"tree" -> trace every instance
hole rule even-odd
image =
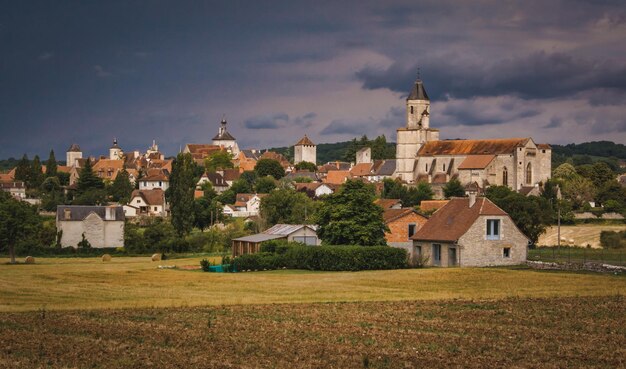
[[[244,180],[240,179],[236,180],[231,186],[230,190],[236,194],[243,193],[252,193],[253,189],[251,185],[245,180]]]
[[[626,188],[622,187],[617,181],[606,181],[598,191],[596,198],[598,202],[606,207],[606,203],[611,201],[610,206],[614,208],[617,207],[621,208],[626,206]]]
[[[208,172],[214,172],[218,169],[222,169],[233,168],[234,166],[231,160],[232,159],[231,154],[224,150],[220,150],[213,153],[207,158],[206,158],[204,162],[205,166],[205,170]]]
[[[241,180],[245,180],[251,187],[252,188],[255,184],[258,178],[258,174],[254,171],[244,171],[241,175],[239,179]]]
[[[210,200],[206,197],[202,197],[195,200],[194,203],[194,226],[198,228],[202,231],[208,227],[218,222],[223,220],[223,215],[222,208],[216,200]]]
[[[85,165],[80,172],[79,178],[76,184],[77,185],[76,196],[72,202],[72,204],[79,205],[101,205],[106,203],[106,193],[104,183],[101,178],[100,178],[94,174],[92,165],[90,160],[86,160]]]
[[[310,224],[316,208],[315,203],[304,193],[289,189],[279,189],[273,191],[266,196],[262,198],[260,208],[260,214],[267,226],[272,226],[279,223],[296,224]]]
[[[492,186],[486,190],[486,196],[509,215],[518,228],[530,239],[533,244],[537,242],[539,237],[550,223],[553,217],[553,213],[550,204],[545,198],[533,196],[525,196],[511,190],[506,186]]]
[[[49,157],[46,163],[46,171],[45,176],[48,177],[56,177],[58,171],[57,162],[55,157],[54,150],[51,150],[49,156]]]
[[[42,191],[41,207],[47,211],[52,211],[56,210],[57,205],[63,204],[64,200],[64,195],[59,179],[55,176],[46,178],[41,187]]]
[[[585,204],[594,199],[596,191],[592,181],[584,177],[578,176],[564,183],[563,194],[566,198],[570,200],[575,209],[581,208]]]
[[[30,181],[31,169],[30,162],[27,155],[25,153],[22,158],[18,163],[16,167],[14,178],[15,181],[21,181],[27,183]]]
[[[12,265],[16,263],[15,256],[15,247],[18,242],[39,233],[41,228],[41,219],[37,212],[36,208],[25,202],[20,201],[13,198],[5,192],[0,191],[0,245],[7,246]]]
[[[465,190],[464,188],[458,179],[451,179],[443,188],[445,198],[458,197],[466,196],[465,195]]]
[[[430,185],[426,182],[419,182],[417,187],[412,187],[407,189],[406,193],[400,198],[402,202],[403,207],[408,207],[419,206],[423,200],[432,200],[434,193]]]
[[[388,146],[385,135],[377,136],[373,141],[370,142],[370,146],[372,150],[372,159],[376,160],[393,159],[395,158],[395,150],[392,146]]]
[[[257,161],[255,167],[255,171],[259,177],[264,177],[269,175],[273,177],[278,180],[285,176],[285,172],[284,169],[278,161],[271,159],[261,159]]]
[[[130,200],[134,187],[130,180],[129,175],[124,166],[123,168],[117,175],[111,186],[109,188],[109,194],[112,200],[118,202],[122,204],[127,204]]]
[[[374,203],[375,195],[374,187],[357,180],[348,180],[337,192],[328,196],[322,201],[314,219],[318,227],[318,235],[326,244],[345,245],[386,245],[385,235],[386,227],[382,217],[383,209]]]
[[[166,195],[170,203],[171,217],[171,221],[174,228],[179,237],[189,234],[193,228],[194,220],[194,214],[193,210],[194,204],[194,192],[196,185],[194,178],[194,162],[191,154],[179,153],[172,166],[172,172],[170,178],[170,186],[167,191]]]
[[[277,187],[276,185],[276,181],[273,177],[269,176],[267,176],[258,179],[256,185],[255,184],[255,189],[257,193],[269,193]]]
[[[574,166],[568,163],[566,163],[559,165],[553,172],[553,177],[557,179],[562,179],[560,180],[568,181],[578,177],[578,174]]]
[[[317,171],[317,167],[316,164],[309,162],[305,161],[301,161],[303,162],[300,162],[295,165],[295,169],[298,171],[306,171],[315,172]]]
[[[40,159],[38,155],[35,155],[31,167],[31,172],[29,176],[29,180],[27,186],[32,189],[38,189],[43,182],[44,176]]]
[[[596,187],[597,188],[601,187],[606,183],[610,181],[615,182],[616,175],[610,167],[606,162],[598,161],[592,165],[593,175],[591,179]]]

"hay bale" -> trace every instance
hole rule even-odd
[[[153,262],[156,261],[161,261],[162,256],[161,255],[160,253],[157,253],[152,255],[151,259]]]
[[[106,254],[102,255],[102,260],[103,262],[107,262],[111,261],[112,258],[110,254]]]
[[[25,259],[25,263],[28,264],[34,264],[35,262],[35,258],[31,256],[27,256]]]

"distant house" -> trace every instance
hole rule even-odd
[[[321,241],[317,236],[317,227],[313,225],[303,225],[277,224],[262,233],[238,238],[232,240],[232,256],[234,257],[246,254],[250,254],[259,252],[261,243],[265,241],[282,239],[291,242],[299,242],[314,246],[320,245]]]
[[[126,216],[131,217],[144,215],[157,216],[167,216],[167,210],[164,191],[158,188],[150,190],[135,190],[132,192],[131,199],[127,205],[124,205],[124,212]]]
[[[317,177],[316,173],[309,171],[305,170],[301,170],[299,171],[294,171],[286,175],[285,178],[286,180],[290,180],[292,181],[297,179],[298,178],[307,178],[314,182],[318,181],[318,177]]]
[[[402,207],[402,203],[400,199],[385,199],[379,198],[374,201],[374,203],[380,206],[385,210],[390,209],[401,209]]]
[[[147,190],[160,189],[166,191],[169,187],[169,174],[166,170],[158,169],[148,169],[146,176],[140,179],[139,184],[139,190]]]
[[[0,189],[11,194],[14,198],[22,200],[26,198],[26,187],[24,182],[20,181],[10,181],[6,182],[0,182]]]
[[[326,176],[323,181],[324,183],[340,185],[346,182],[347,179],[351,179],[352,177],[351,172],[348,170],[331,170],[326,173]]]
[[[320,183],[317,182],[313,183],[296,183],[295,186],[296,191],[302,192],[306,192],[310,197],[319,198],[324,195],[328,195],[334,193],[339,187],[339,185],[332,184],[326,183]],[[311,197],[311,193],[313,194]]]
[[[209,182],[212,186],[212,187],[218,194],[223,192],[228,189],[229,185],[224,178],[220,173],[211,172],[203,174],[197,184],[198,187],[202,186],[202,184]]]
[[[124,246],[124,224],[125,218],[123,210],[121,206],[57,206],[56,223],[57,231],[61,232],[61,238],[60,242],[63,247],[76,247],[81,240],[83,235],[93,248],[105,248],[120,247]]]
[[[224,205],[223,210],[223,214],[227,216],[238,217],[246,217],[257,216],[259,213],[261,198],[265,197],[268,194],[236,194],[236,201],[234,205]]]
[[[469,198],[454,198],[434,213],[429,219],[413,236],[413,256],[422,258],[427,260],[427,265],[440,266],[482,266],[513,265],[525,262],[527,255],[528,238],[516,227],[509,215],[486,198],[477,198],[472,194]]]
[[[260,153],[255,150],[241,150],[238,155],[235,159],[236,165],[243,171],[253,171],[259,158]]]
[[[411,254],[413,250],[413,242],[411,238],[427,221],[429,219],[420,214],[412,208],[387,208],[383,214],[383,219],[389,231],[385,233],[385,238],[389,246],[406,249],[409,254]]]
[[[219,174],[224,178],[224,179],[229,187],[236,181],[240,178],[241,174],[240,170],[238,169],[226,169],[222,170],[219,170],[215,172]]]
[[[273,160],[278,161],[285,170],[286,171],[291,171],[292,167],[291,163],[285,158],[282,154],[271,151],[265,151],[264,153],[260,155],[259,159],[269,159]]]
[[[104,180],[109,181],[114,181],[118,173],[123,169],[124,161],[117,159],[99,159],[93,166],[93,170],[94,174]]]

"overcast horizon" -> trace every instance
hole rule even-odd
[[[52,148],[60,161],[71,143],[78,143],[86,155],[106,155],[114,137],[125,151],[145,150],[155,139],[166,156],[174,155],[184,143],[210,143],[224,114],[240,148],[265,148],[292,145],[306,133],[316,143],[340,142],[366,134],[371,138],[384,133],[389,141],[395,141],[395,130],[405,125],[405,98],[416,78],[418,67],[431,101],[430,127],[440,129],[442,139],[465,138],[531,137],[538,143],[564,144],[603,140],[626,144],[626,9],[621,1],[528,1],[518,5],[497,1],[391,1],[327,2],[275,1],[268,5],[256,2],[157,1],[149,3],[112,1],[100,3],[31,1],[5,2],[0,10],[0,159],[38,154],[45,159]]]

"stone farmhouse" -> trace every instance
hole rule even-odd
[[[76,247],[83,237],[95,248],[105,248],[120,247],[124,246],[124,224],[125,218],[123,210],[121,206],[57,206],[56,223],[57,231],[61,232],[61,237],[60,244],[64,247]]]
[[[467,267],[478,267],[502,265],[514,265],[524,263],[527,257],[528,238],[518,229],[509,215],[485,197],[477,198],[473,193],[467,198],[453,198],[433,214],[423,226],[411,237],[413,241],[413,247],[410,251],[412,260],[422,260],[426,265],[446,267],[456,266]]]
[[[463,185],[476,184],[482,189],[491,185],[505,185],[518,192],[526,187],[536,187],[551,177],[551,147],[546,144],[536,144],[532,138],[517,138],[470,140],[439,140],[439,130],[430,127],[430,101],[422,82],[418,77],[406,101],[406,127],[397,129],[396,163],[397,167],[394,176],[409,184],[424,181],[432,184],[436,192],[441,192],[440,188],[452,179],[458,179]]]

